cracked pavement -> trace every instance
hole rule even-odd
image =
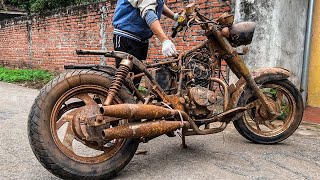
[[[232,125],[228,129],[222,133],[212,135],[202,136],[187,137],[188,148],[183,150],[180,146],[181,142],[180,137],[170,138],[163,136],[146,144],[141,144],[138,151],[147,151],[146,155],[136,155],[128,165],[115,179],[174,179],[178,180],[197,179],[298,179],[320,179],[320,125],[303,123],[299,128],[295,134],[288,139],[277,145],[262,145],[254,144],[246,140],[236,131]],[[29,111],[34,99],[37,95],[39,91],[15,85],[0,82],[0,170],[1,174],[0,179],[58,179],[41,166],[33,154],[29,145],[27,134],[27,119]]]

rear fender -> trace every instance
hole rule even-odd
[[[117,71],[117,69],[116,68],[111,66],[97,65],[67,65],[63,67],[66,69],[89,69],[97,71],[106,73],[111,76],[114,77]],[[134,90],[132,86],[129,85],[132,84],[129,79],[125,79],[124,84],[125,88],[126,86],[130,92],[135,92],[135,88]]]
[[[290,73],[288,70],[281,68],[262,68],[251,72],[252,73],[255,80],[258,85],[261,85],[267,82],[272,81],[282,80],[286,79],[290,77]],[[242,78],[238,80],[238,81],[235,85],[236,90],[231,94],[231,97],[228,106],[228,110],[232,109],[236,107],[241,96],[246,90],[247,92],[247,84],[244,78]]]
[[[111,76],[115,76],[116,71],[117,69],[111,66],[95,65],[67,65],[63,67],[65,68],[63,69],[89,69],[98,71],[107,73],[108,74]]]

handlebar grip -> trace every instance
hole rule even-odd
[[[174,30],[171,37],[174,38],[176,37],[177,33],[177,32],[178,31]]]
[[[172,36],[170,37],[175,38],[178,32],[179,27],[179,23],[177,21],[172,28]]]

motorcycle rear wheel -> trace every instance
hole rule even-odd
[[[122,140],[118,139],[112,140],[102,147],[90,142],[87,142],[83,139],[78,138],[75,134],[71,123],[74,118],[68,119],[78,109],[92,105],[99,107],[106,97],[108,89],[113,78],[106,73],[89,70],[73,70],[59,76],[46,85],[41,91],[35,101],[29,114],[28,127],[28,134],[31,147],[35,155],[41,164],[49,171],[60,178],[67,179],[108,179],[113,177],[127,165],[135,154],[139,144],[139,140],[135,139],[130,139]],[[135,103],[133,98],[123,86],[113,103]],[[128,122],[125,120],[119,120],[118,124],[111,124],[114,126]]]
[[[277,112],[279,113],[277,117],[273,119],[262,119],[261,112],[258,106],[251,106],[245,113],[241,118],[233,122],[235,127],[240,134],[245,138],[255,143],[266,144],[273,144],[278,143],[286,139],[294,133],[300,124],[302,120],[304,110],[302,97],[300,93],[294,85],[288,80],[282,80],[280,81],[276,81],[268,82],[264,84],[260,87],[273,105]],[[260,101],[257,98],[250,94],[243,93],[240,98],[237,106],[247,106],[255,102]],[[261,108],[261,102],[260,105]]]

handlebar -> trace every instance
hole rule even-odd
[[[175,38],[178,32],[179,27],[179,23],[177,21],[174,26],[172,28],[172,33],[171,37],[174,38]]]
[[[172,28],[172,36],[170,37],[175,38],[178,32],[182,31],[182,30],[186,23],[185,20],[186,22],[186,12],[185,10],[181,12],[178,19]]]

